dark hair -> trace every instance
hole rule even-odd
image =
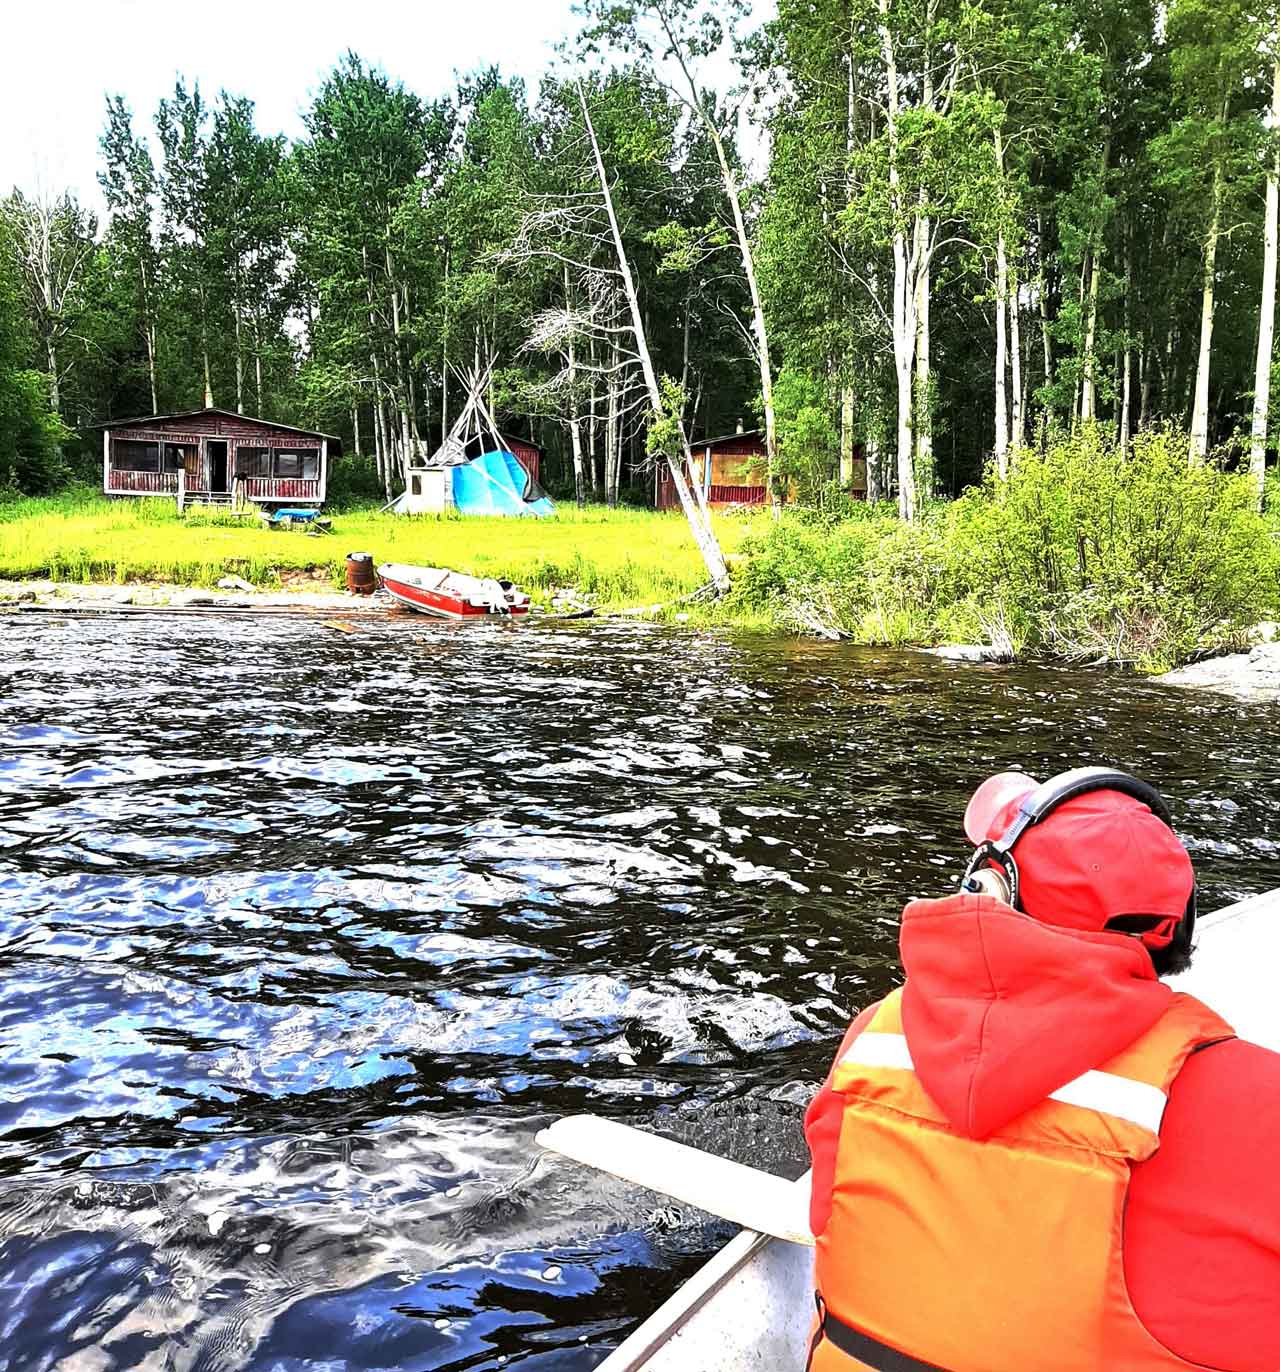
[[[1176,940],[1162,948],[1147,948],[1154,968],[1159,977],[1171,976],[1185,971],[1191,966],[1193,949],[1187,947],[1180,940]],[[1133,934],[1139,934],[1151,928],[1160,921],[1152,917],[1136,915],[1115,917],[1107,922],[1106,929]]]
[[[1157,975],[1162,978],[1184,972],[1191,967],[1194,949],[1176,942],[1162,948],[1148,950]]]

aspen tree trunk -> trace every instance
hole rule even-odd
[[[913,260],[916,272],[915,314],[915,392],[913,410],[913,430],[916,446],[914,474],[921,500],[929,500],[934,492],[934,466],[932,416],[930,406],[931,366],[931,282],[930,249],[931,223],[929,217],[917,211],[915,223]],[[923,108],[932,110],[934,101],[932,62],[932,29],[936,18],[937,0],[928,0],[925,17],[925,43],[922,100]]]
[[[898,226],[893,235],[894,284],[892,313],[897,394],[897,463],[899,516],[906,521],[914,520],[917,506],[912,425],[912,370],[916,343],[914,314],[915,291],[908,281],[908,253],[905,232]],[[887,86],[886,124],[889,143],[889,176],[891,201],[896,212],[901,210],[900,181],[898,165],[898,126],[899,104],[898,77],[892,39],[888,26],[889,0],[879,0],[879,27]],[[895,212],[895,220],[900,226],[901,216]]]
[[[1048,305],[1048,281],[1045,273],[1044,264],[1046,255],[1042,213],[1037,209],[1036,216],[1036,232],[1038,261],[1037,284],[1038,303],[1043,349],[1045,386],[1051,385],[1053,381],[1053,356],[1049,324]]]
[[[932,497],[934,486],[934,462],[932,420],[930,407],[931,363],[931,273],[928,261],[928,238],[930,230],[928,218],[922,216],[917,219],[918,262],[922,263],[918,277],[916,300],[915,400],[913,411],[913,420],[916,449],[915,475],[922,501]]]
[[[410,405],[410,385],[402,338],[400,298],[400,289],[388,236],[384,241],[384,258],[391,306],[393,344],[392,348],[395,382],[394,392],[399,431],[400,465],[404,468],[403,479],[407,489],[407,465],[412,448],[413,428]]]
[[[374,408],[375,455],[378,474],[383,486],[386,499],[390,501],[393,497],[391,482],[390,455],[388,451],[385,417],[380,389],[375,396]]]
[[[1008,296],[1008,441],[1011,447],[1021,447],[1027,438],[1022,418],[1022,319],[1018,304],[1018,284],[1015,276],[1014,287]]]
[[[159,414],[158,396],[156,372],[156,335],[154,326],[148,324],[145,328],[145,337],[147,352],[151,402],[153,414]]]
[[[1096,240],[1091,236],[1088,258],[1090,267],[1087,300],[1081,297],[1085,318],[1084,349],[1082,363],[1081,394],[1081,418],[1085,423],[1096,419],[1096,373],[1094,351],[1096,341],[1101,260],[1105,247],[1105,226],[1100,225]],[[1104,144],[1101,162],[1101,181],[1104,193],[1111,147],[1111,135],[1109,130]]]
[[[1125,253],[1124,337],[1123,348],[1123,379],[1118,430],[1119,443],[1122,450],[1127,450],[1130,439],[1132,392],[1132,347],[1130,337],[1132,322],[1132,292],[1133,278],[1131,237],[1126,236]]]
[[[619,271],[630,310],[631,328],[654,416],[662,414],[662,397],[645,334],[639,301],[615,209],[610,186],[599,145],[589,111],[583,86],[579,82],[578,95],[593,154],[602,199],[608,218]],[[694,501],[685,477],[685,471],[692,471],[692,459],[682,420],[677,417],[680,446],[679,456],[673,457],[668,451],[666,459],[676,493],[714,585],[721,590],[729,589],[730,580],[727,565],[712,526]]]
[[[449,432],[448,384],[449,380],[449,292],[451,264],[449,251],[446,247],[445,258],[441,355],[441,443]]]
[[[1150,416],[1150,405],[1152,393],[1152,383],[1153,361],[1149,344],[1144,336],[1139,351],[1139,407],[1138,430],[1142,431],[1148,427]]]
[[[574,474],[576,506],[581,509],[585,504],[585,484],[577,386],[576,346],[572,332],[569,337],[567,357],[570,398],[569,426]],[[570,281],[568,263],[564,267],[564,285],[566,309],[570,306]],[[687,354],[687,318],[686,314],[686,358]]]
[[[606,421],[605,462],[605,503],[611,508],[616,505],[619,432],[618,417],[618,375],[616,370],[618,359],[618,346],[615,334],[612,349],[612,365],[608,382],[608,395]]]
[[[352,419],[354,456],[358,459],[361,455],[361,436],[359,407],[358,403],[353,403],[351,411]]]
[[[1080,415],[1082,422],[1090,422],[1096,419],[1095,347],[1098,309],[1101,245],[1091,256],[1091,266],[1087,296],[1083,359]]]
[[[853,432],[854,410],[854,390],[852,384],[846,382],[841,389],[840,467],[840,484],[842,489],[848,490],[852,487],[854,467],[854,441]]]
[[[1174,363],[1175,329],[1172,319],[1166,332],[1161,377],[1161,414],[1167,418],[1170,416],[1175,394],[1174,379]]]
[[[1007,259],[1003,229],[997,234],[996,275],[994,413],[994,454],[999,475],[1002,480],[1008,475],[1007,361],[1006,324]]]
[[[1015,267],[1012,289],[1008,291],[1009,351],[1011,371],[1010,378],[1010,442],[1012,448],[1017,449],[1023,446],[1025,441],[1022,337],[1018,280]]]
[[[50,380],[50,399],[51,407],[54,413],[61,416],[61,408],[60,387],[56,346],[52,338],[48,338],[46,345],[47,363]]]
[[[204,389],[204,400],[205,408],[212,408],[214,403],[211,381],[211,374],[207,330],[205,293],[203,283],[199,289],[198,294],[200,309],[200,326]]]
[[[1048,312],[1047,286],[1042,268],[1039,283],[1039,307],[1043,352],[1045,384],[1052,385],[1054,377],[1054,362]]]
[[[656,11],[668,38],[671,53],[680,67],[688,89],[691,107],[706,131],[716,153],[726,196],[729,201],[744,272],[749,290],[765,424],[767,475],[767,483],[776,518],[779,513],[781,497],[775,479],[776,449],[776,429],[773,399],[771,362],[766,322],[754,262],[754,257],[742,209],[740,188],[729,162],[721,134],[710,114],[686,61],[683,49],[672,30],[664,7],[659,3]]]
[[[591,365],[591,379],[588,426],[588,471],[592,500],[598,500],[600,495],[599,462],[599,429],[596,351],[595,343],[593,339],[590,344],[589,353]]]
[[[153,415],[159,413],[158,398],[156,353],[157,349],[157,336],[152,310],[150,287],[147,272],[145,256],[140,249],[139,258],[139,267],[142,291],[143,317],[143,332],[147,353],[149,382],[152,410]]]
[[[1255,370],[1255,395],[1251,427],[1250,452],[1250,473],[1255,485],[1260,509],[1264,491],[1266,448],[1276,297],[1278,221],[1280,214],[1280,148],[1268,168],[1265,197],[1264,228],[1264,253],[1259,330]],[[1280,126],[1280,55],[1274,66],[1270,128],[1274,134]]]
[[[851,489],[853,480],[854,448],[853,426],[854,414],[854,393],[852,381],[846,379],[841,388],[840,466],[839,475],[840,485],[843,490]],[[847,74],[846,133],[846,200],[851,203],[855,190],[855,181],[852,165],[852,155],[856,138],[856,97],[853,51],[846,58]],[[846,355],[843,366],[849,367],[849,359]]]
[[[1215,170],[1213,185],[1211,219],[1204,252],[1200,333],[1190,429],[1190,461],[1194,464],[1205,462],[1208,453],[1209,388],[1212,339],[1215,305],[1215,274],[1221,210],[1222,173],[1220,164]]]
[[[867,493],[866,498],[869,504],[879,502],[884,496],[881,480],[881,456],[879,439],[875,436],[868,438],[866,446],[867,480]]]
[[[238,303],[233,305],[234,332],[235,346],[235,369],[236,403],[237,413],[244,414],[244,375],[242,341],[242,325]]]

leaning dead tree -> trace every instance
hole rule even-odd
[[[564,306],[538,315],[527,346],[549,354],[559,354],[566,365],[544,388],[544,400],[563,395],[575,424],[580,386],[592,375],[606,384],[610,426],[623,422],[628,414],[644,418],[652,432],[665,436],[659,458],[664,462],[714,588],[727,590],[730,577],[699,482],[689,482],[694,463],[679,408],[664,391],[653,364],[636,286],[584,87],[578,82],[577,93],[583,122],[585,190],[535,200],[522,218],[512,243],[501,255],[507,263],[555,262],[567,282]],[[592,362],[581,358],[583,343]]]

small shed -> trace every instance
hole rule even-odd
[[[110,496],[177,496],[181,490],[187,500],[227,503],[237,498],[262,504],[297,502],[319,506],[325,499],[329,459],[341,453],[341,441],[337,437],[219,409],[204,409],[114,421],[100,426],[103,430],[103,491]]]
[[[694,470],[689,474],[691,482],[701,485],[708,506],[719,507],[764,504],[768,499],[765,464],[767,451],[764,434],[761,430],[741,431],[734,434],[691,442]],[[656,467],[655,504],[660,511],[678,508],[679,500],[667,466],[664,461]]]
[[[700,481],[707,505],[713,509],[763,504],[768,501],[766,466],[767,448],[763,430],[740,430],[734,434],[692,442],[693,472],[688,474],[691,483]],[[655,481],[655,505],[658,510],[678,509],[679,501],[667,466],[664,462],[657,465]],[[854,446],[852,482],[849,491],[855,498],[866,499],[866,471],[865,450],[860,443]]]
[[[519,462],[534,482],[539,482],[544,449],[538,444],[530,439],[518,438],[505,433],[498,433],[497,437],[500,441],[501,449],[511,453]],[[466,455],[474,459],[494,449],[493,439],[483,440],[478,437],[472,439],[466,446]]]

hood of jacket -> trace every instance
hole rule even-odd
[[[962,895],[910,903],[903,916],[899,945],[906,978],[902,1004],[903,1026],[918,1079],[954,1127],[976,1140],[987,1137],[1084,1072],[1101,1066],[1148,1030],[1167,1009],[1173,992],[1158,980],[1149,955],[1137,940],[1118,933],[1086,933],[1044,924],[986,895]]]

